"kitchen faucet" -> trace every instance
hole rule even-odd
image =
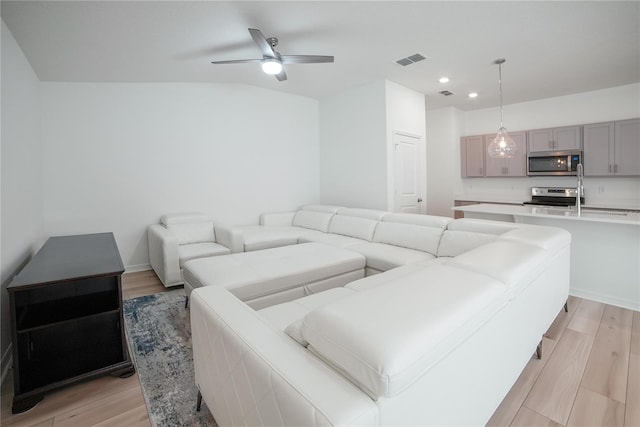
[[[580,162],[577,166],[577,176],[576,207],[577,215],[581,217],[581,197],[584,193],[583,183],[584,177],[583,166]]]

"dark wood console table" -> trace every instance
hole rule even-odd
[[[113,233],[51,237],[8,286],[11,310],[14,383],[13,413],[25,412],[41,400],[46,392],[84,380],[108,374],[124,377],[131,375],[136,371],[130,357],[124,331],[121,278],[124,268]]]

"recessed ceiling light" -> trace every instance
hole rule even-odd
[[[478,95],[478,93],[476,92],[470,92],[468,95],[469,98],[476,98]]]
[[[439,80],[440,83],[447,83],[449,82],[449,78],[447,77],[441,77]]]

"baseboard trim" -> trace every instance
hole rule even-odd
[[[134,265],[130,265],[125,267],[125,273],[130,273],[151,270],[152,268],[150,264],[138,264]]]
[[[4,384],[4,382],[12,365],[12,343],[10,343],[7,349],[3,355],[1,359],[0,364],[2,370],[0,384]]]
[[[640,311],[640,303],[629,300],[612,297],[608,295],[603,294],[596,292],[582,290],[576,289],[570,289],[570,295],[585,299],[607,304],[635,311]]]

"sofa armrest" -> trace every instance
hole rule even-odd
[[[225,225],[219,224],[215,224],[214,227],[216,239],[216,242],[230,249],[232,253],[236,253],[243,252],[243,236],[242,229],[238,227],[230,227]]]
[[[219,425],[290,425],[321,426],[379,425],[379,413],[377,404],[354,385],[281,331],[277,331],[265,322],[261,315],[234,296],[221,285],[195,289],[190,296],[191,312],[192,343],[196,385],[202,394],[203,398]]]
[[[265,226],[290,226],[293,224],[293,220],[296,213],[296,211],[292,212],[266,213],[260,215],[259,224]]]
[[[147,235],[148,239],[149,258],[151,266],[156,273],[163,284],[167,287],[176,285],[182,283],[182,281],[179,264],[178,247],[177,237],[163,226],[158,224],[155,224],[148,227],[148,231]]]

